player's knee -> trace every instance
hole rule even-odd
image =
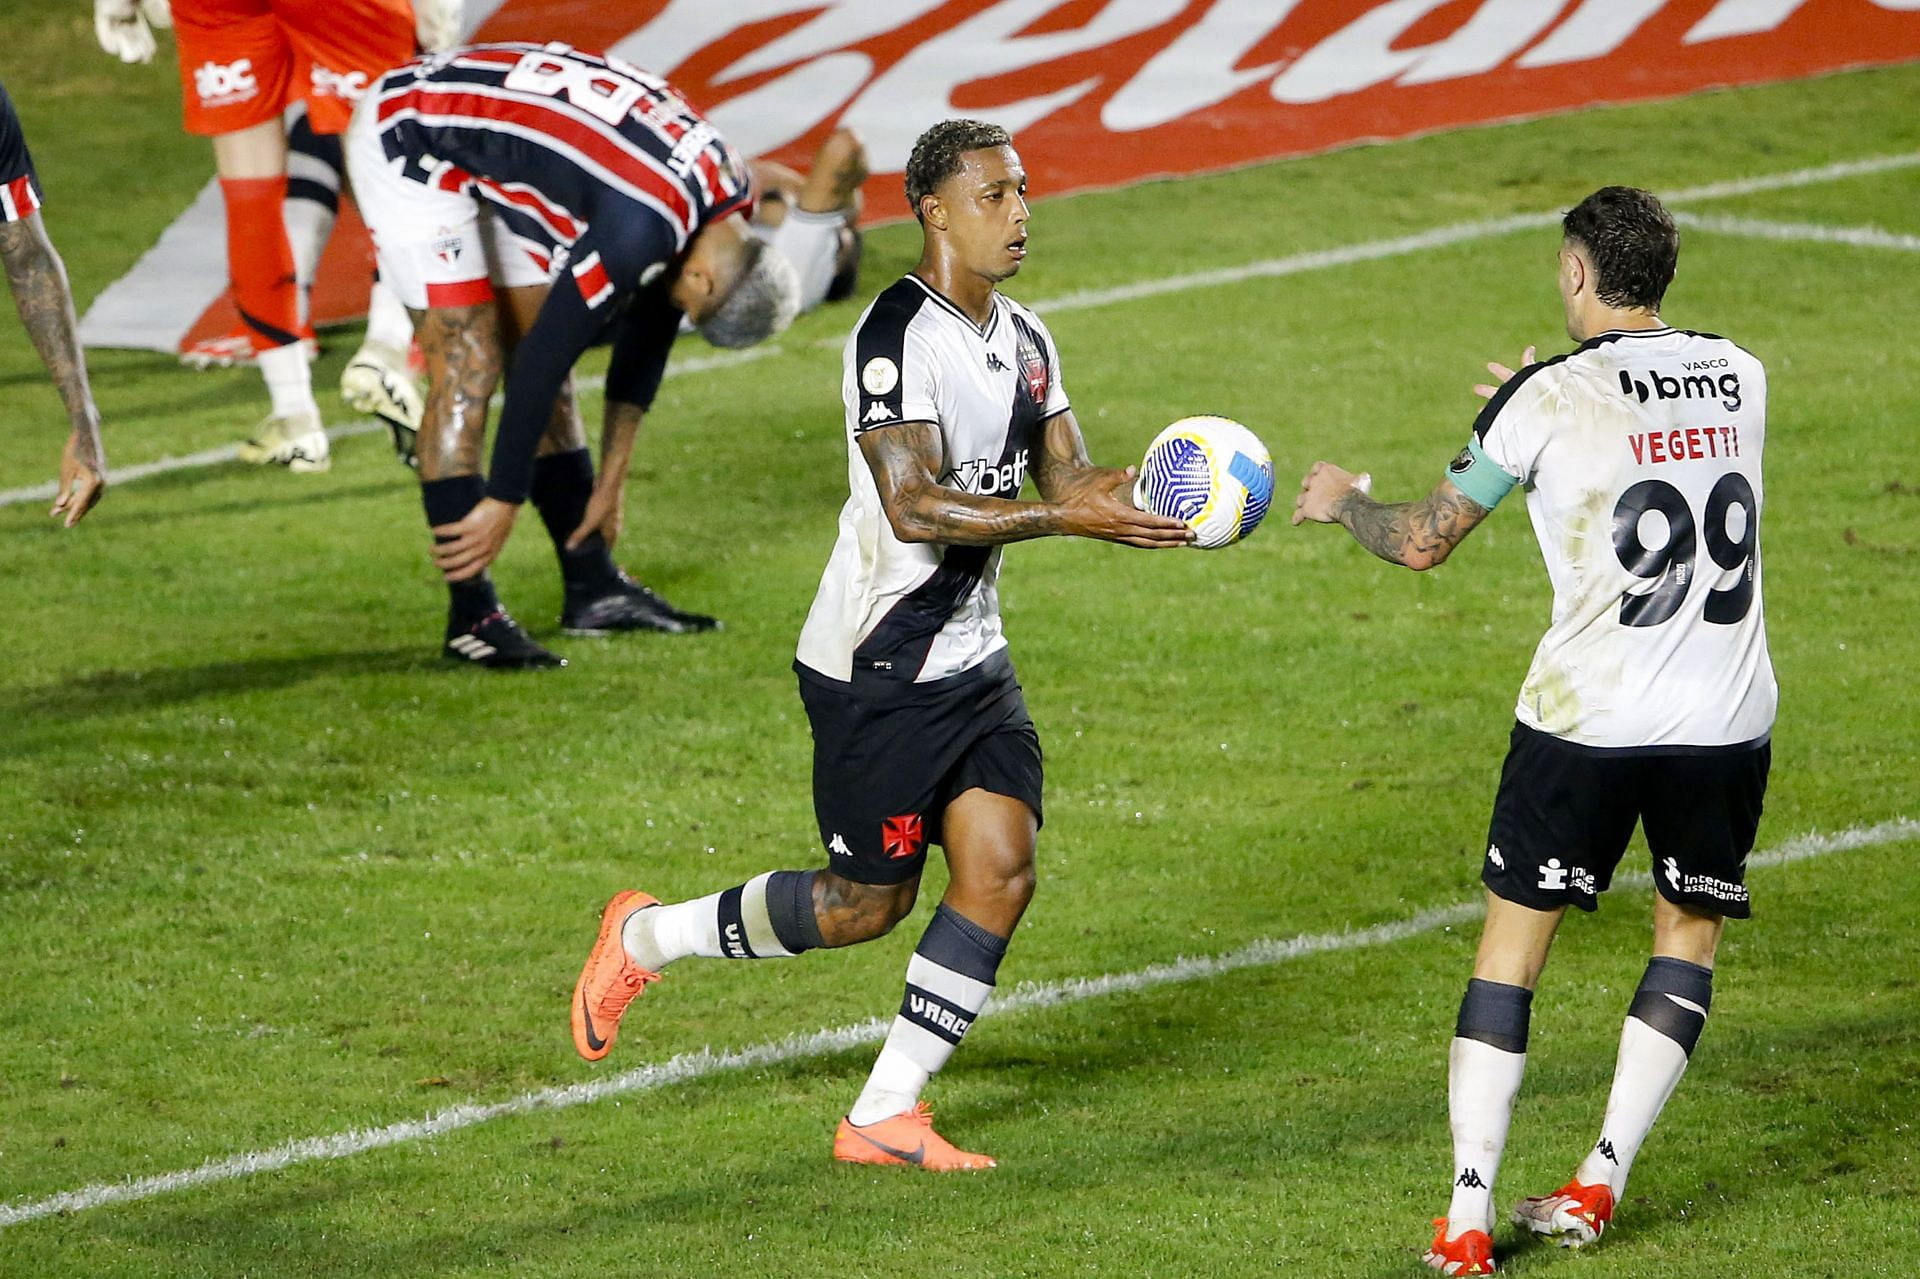
[[[845,879],[827,870],[816,874],[815,895],[816,918],[824,941],[830,946],[844,946],[883,937],[911,913],[916,902],[919,883],[918,878],[897,884],[867,884]]]
[[[1004,905],[1021,910],[1032,900],[1037,883],[1037,875],[1030,849],[1025,856],[1014,856],[993,867],[987,886],[988,891]]]

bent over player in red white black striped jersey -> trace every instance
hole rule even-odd
[[[510,531],[517,507],[531,496],[556,544],[569,589],[562,627],[573,632],[710,629],[713,619],[680,613],[623,576],[610,559],[634,436],[653,398],[683,313],[718,345],[746,346],[785,326],[798,294],[790,270],[747,232],[753,194],[748,166],[731,145],[666,81],[622,61],[559,44],[472,45],[415,60],[388,73],[370,90],[349,131],[348,164],[387,282],[422,318],[420,337],[432,384],[417,450],[437,560],[454,594],[446,654],[493,667],[557,664],[505,616],[484,573]],[[588,346],[605,337],[614,343],[607,384],[605,470],[597,485],[570,395],[570,369]],[[478,472],[487,401],[502,366],[501,324],[513,349],[499,431],[485,483]]]
[[[91,395],[74,310],[63,263],[47,235],[39,212],[42,202],[39,181],[12,101],[0,84],[0,253],[20,317],[59,391],[71,422],[61,466],[59,486],[51,513],[71,528],[99,499],[106,485],[98,413]]]

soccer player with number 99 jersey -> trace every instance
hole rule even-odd
[[[1490,1228],[1493,1184],[1524,1062],[1532,992],[1567,905],[1593,911],[1639,823],[1650,848],[1656,889],[1653,956],[1630,1007],[1601,1136],[1566,1186],[1518,1205],[1514,1223],[1573,1247],[1598,1240],[1623,1193],[1630,1164],[1684,1070],[1707,1016],[1715,951],[1724,919],[1751,914],[1743,875],[1764,800],[1777,695],[1762,618],[1761,541],[1767,382],[1760,361],[1727,338],[1665,326],[1658,311],[1677,264],[1678,234],[1665,208],[1647,191],[1609,186],[1567,213],[1557,262],[1572,352],[1512,371],[1490,364],[1502,384],[1477,388],[1489,401],[1444,479],[1420,502],[1375,503],[1364,478],[1318,462],[1305,478],[1293,521],[1339,522],[1380,557],[1421,570],[1438,563],[1513,489],[1521,487],[1555,593],[1552,619],[1522,687],[1491,824],[1482,878],[1489,890],[1487,922],[1450,1051],[1450,1105],[1455,1151],[1452,1200],[1425,1260],[1446,1275],[1494,1273]]]

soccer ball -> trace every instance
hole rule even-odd
[[[1270,454],[1260,440],[1242,424],[1219,416],[1197,416],[1180,419],[1165,428],[1146,450],[1135,487],[1135,504],[1141,509],[1187,522],[1197,533],[1196,547],[1211,549],[1227,546],[1249,535],[1267,514],[1273,496],[1274,478]]]

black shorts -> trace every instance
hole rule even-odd
[[[1762,810],[1770,762],[1770,742],[1719,748],[1602,749],[1578,745],[1516,723],[1502,772],[1489,834],[1482,882],[1501,898],[1544,911],[1569,904],[1592,911],[1598,894],[1607,889],[1638,821],[1646,832],[1657,890],[1670,902],[1738,919],[1752,914],[1743,876]]]
[[[860,883],[896,884],[919,876],[929,845],[942,843],[941,816],[948,803],[975,787],[1021,800],[1041,819],[1043,754],[1009,658],[1002,652],[978,667],[946,679],[916,684],[861,672],[857,684],[832,680],[796,663],[800,689],[814,739],[813,793],[820,834],[832,872]]]

